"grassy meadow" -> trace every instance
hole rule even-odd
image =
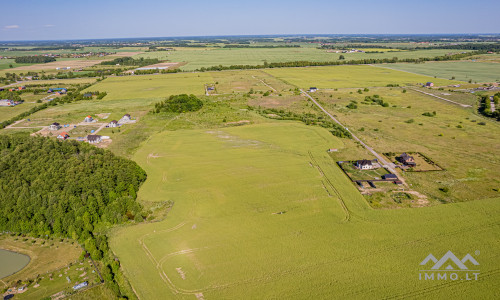
[[[180,73],[178,74],[152,75],[129,76],[117,77],[109,77],[103,81],[89,88],[88,91],[105,91],[109,94],[103,100],[137,99],[142,98],[167,97],[171,95],[180,94],[184,93],[189,94],[203,95],[205,93],[204,84],[213,83],[213,80],[209,73]]]
[[[336,88],[348,88],[357,87],[361,88],[368,87],[385,86],[388,84],[411,85],[433,81],[437,86],[454,84],[459,82],[440,79],[436,79],[426,76],[391,70],[373,66],[363,65],[357,65],[355,66],[340,66],[318,67],[292,68],[266,69],[265,72],[292,85],[302,88],[316,87],[321,89]]]
[[[155,135],[139,148],[133,158],[148,172],[148,179],[138,194],[141,201],[175,202],[167,218],[161,221],[117,229],[112,233],[111,245],[139,298],[155,299],[230,298],[248,299],[265,298],[344,298],[432,297],[446,293],[459,297],[492,297],[499,284],[498,266],[500,262],[495,250],[499,247],[498,230],[500,198],[417,209],[373,210],[325,151],[329,147],[344,148],[343,141],[336,138],[323,129],[292,122],[273,122],[266,124],[245,126],[223,129],[166,131]],[[429,253],[441,256],[450,249],[459,256],[480,249],[481,272],[486,276],[479,282],[458,282],[420,281],[418,276],[419,264]]]
[[[455,76],[456,80],[467,81],[472,80],[472,82],[491,82],[500,81],[500,64],[496,63],[465,61],[455,61],[451,62],[428,62],[419,64],[405,63],[382,65],[385,67],[398,70],[430,76],[434,77],[450,79]]]

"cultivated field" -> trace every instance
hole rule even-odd
[[[143,57],[154,58],[176,62],[187,62],[187,64],[180,69],[187,70],[195,70],[204,67],[208,67],[221,65],[225,66],[236,65],[262,65],[266,60],[268,63],[277,62],[304,61],[313,61],[318,62],[338,60],[341,54],[348,60],[390,58],[397,57],[401,59],[410,58],[430,57],[441,56],[451,52],[448,50],[434,50],[404,51],[377,53],[332,53],[325,50],[308,47],[301,47],[299,48],[277,48],[275,49],[263,48],[176,48],[172,51],[149,52],[137,55],[133,58]]]
[[[86,59],[84,60],[60,60],[53,62],[46,63],[40,64],[36,64],[24,66],[20,66],[15,68],[10,69],[10,71],[21,71],[19,70],[28,71],[54,70],[60,68],[70,67],[71,70],[80,69],[95,65],[110,59],[94,60]]]
[[[433,81],[437,86],[444,85],[449,85],[455,83],[454,81],[430,78],[426,76],[391,70],[374,66],[360,65],[358,66],[341,66],[319,67],[293,68],[265,69],[265,72],[290,84],[303,88],[316,87],[322,89],[334,88],[367,87],[385,86],[388,84],[411,85]]]
[[[500,81],[500,63],[475,62],[469,61],[462,61],[458,62],[429,62],[418,64],[404,63],[382,65],[388,68],[410,72],[434,77],[450,79],[455,76],[456,80],[467,81],[472,80],[472,82],[491,82]]]
[[[134,158],[150,175],[138,194],[142,201],[174,201],[174,206],[164,221],[119,229],[112,233],[111,247],[120,259],[125,272],[140,299],[197,298],[339,298],[436,297],[446,294],[487,298],[493,296],[500,283],[499,259],[494,250],[498,248],[499,199],[478,201],[419,209],[387,210],[372,210],[324,150],[330,147],[343,148],[342,142],[323,129],[286,122],[218,130],[200,130],[164,132],[154,136],[138,150]],[[450,249],[459,256],[479,250],[482,280],[475,282],[418,281],[419,263],[430,253],[440,257]]]

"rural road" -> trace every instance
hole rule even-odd
[[[495,112],[496,110],[494,100],[494,96],[490,96],[490,102],[491,112]]]
[[[346,127],[332,115],[327,111],[312,97],[306,92],[301,89],[300,90],[301,92],[312,101],[319,108],[326,114],[335,122],[341,126],[349,132],[356,141],[357,141],[377,158],[380,163],[386,168],[394,174],[397,174],[396,170],[394,169],[394,165],[386,160],[384,157],[379,154],[372,148],[367,145],[356,136]],[[402,178],[399,179],[402,181],[406,186],[406,184]]]
[[[256,78],[256,77],[252,75],[253,78],[258,80],[265,85],[271,89],[275,92],[277,92],[277,90],[262,80],[258,78]]]
[[[444,97],[437,96],[433,94],[422,91],[415,89],[411,88],[411,90],[425,94],[429,96],[430,96],[446,101],[460,106],[465,108],[469,107],[473,107],[470,105],[462,104],[448,99],[442,98]]]

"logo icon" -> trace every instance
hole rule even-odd
[[[475,258],[471,255],[467,254],[460,260],[455,254],[450,251],[448,251],[445,255],[438,260],[433,254],[429,254],[420,264],[421,266],[425,266],[432,262],[433,264],[430,269],[424,270],[420,270],[419,277],[420,280],[434,280],[436,275],[436,280],[478,280],[479,270],[472,270],[467,266],[478,266],[479,264]],[[478,255],[479,251],[474,252]]]

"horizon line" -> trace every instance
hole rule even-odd
[[[469,35],[473,36],[486,35],[495,35],[500,37],[500,33],[481,33],[476,33],[331,33],[315,34],[311,33],[301,34],[243,34],[221,35],[190,35],[168,36],[153,36],[131,37],[120,37],[98,38],[71,38],[67,39],[39,40],[30,39],[16,40],[0,40],[0,43],[21,42],[60,42],[83,41],[114,40],[141,39],[166,39],[195,38],[213,38],[236,37],[291,37],[298,36],[319,37],[326,36],[324,37],[335,36],[447,36],[462,35],[466,36]]]

